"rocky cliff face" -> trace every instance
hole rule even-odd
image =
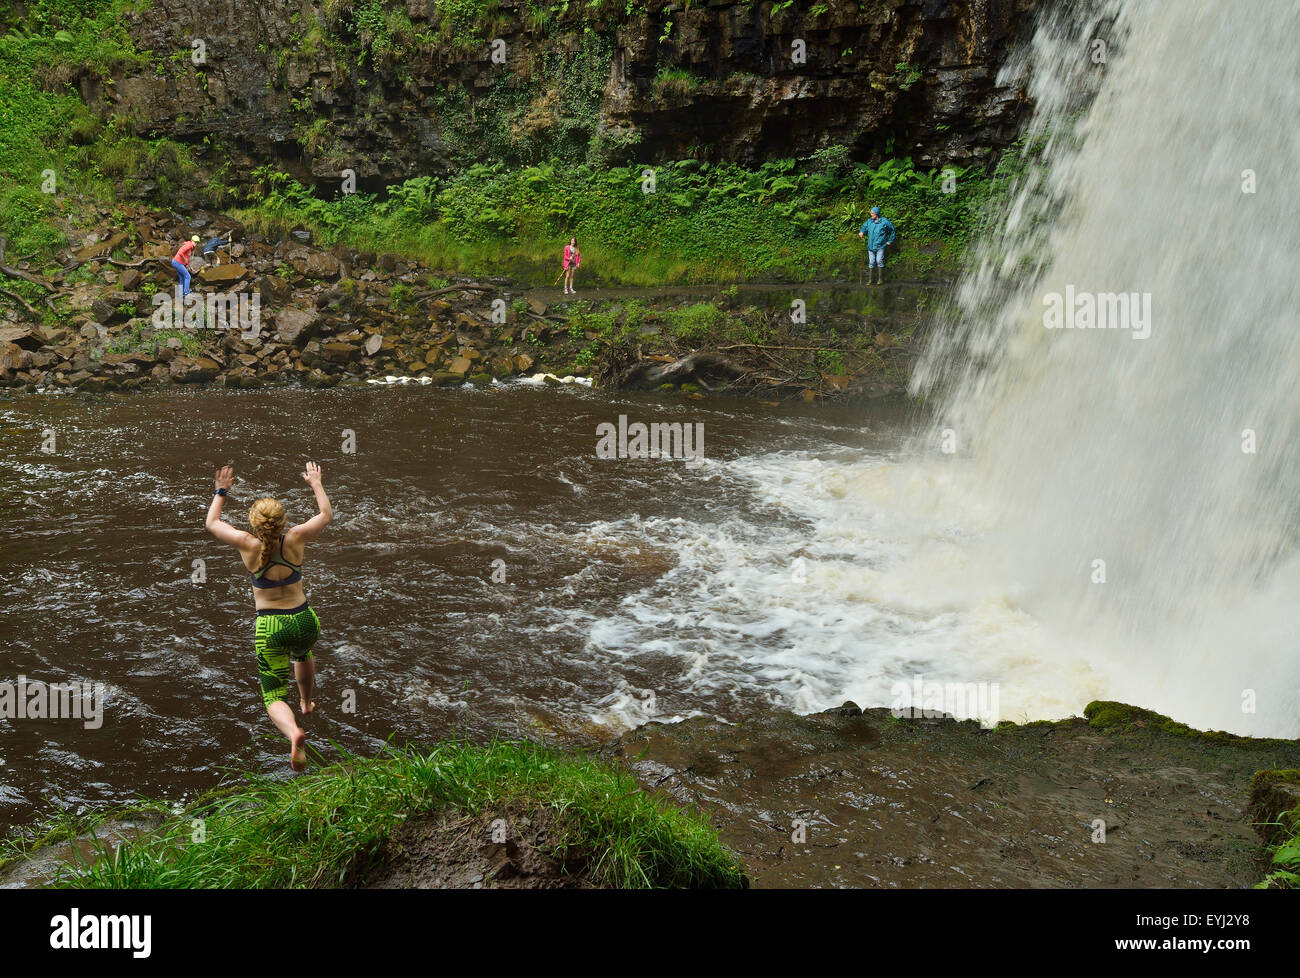
[[[921,165],[969,164],[1013,139],[1024,105],[1022,92],[996,85],[997,72],[1015,38],[1026,30],[1038,0],[833,0],[822,3],[653,3],[557,4],[551,8],[506,0],[412,0],[215,1],[134,15],[126,25],[138,49],[153,52],[148,67],[124,69],[107,84],[87,74],[80,83],[89,104],[128,117],[138,132],[198,143],[211,134],[200,155],[214,168],[229,160],[223,179],[235,185],[251,181],[253,168],[266,161],[324,188],[351,168],[363,190],[477,161],[532,163],[552,156],[570,162],[648,161],[688,157],[753,163],[772,158],[799,157],[839,143],[863,161],[909,155]],[[200,41],[204,62],[193,60]]]

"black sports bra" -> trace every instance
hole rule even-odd
[[[301,565],[293,564],[284,559],[282,555],[273,555],[259,570],[251,575],[252,587],[261,589],[285,586],[302,580]],[[288,567],[293,571],[283,579],[271,580],[263,576],[270,567],[277,564]]]

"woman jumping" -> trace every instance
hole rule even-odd
[[[251,577],[256,611],[255,646],[263,700],[270,718],[291,743],[291,767],[297,772],[306,768],[306,735],[298,725],[291,707],[285,701],[288,689],[289,664],[292,660],[303,715],[313,712],[315,665],[312,649],[320,634],[320,619],[306,601],[301,572],[307,542],[315,540],[332,520],[332,508],[322,484],[320,467],[309,461],[302,478],[311,486],[320,512],[308,521],[286,529],[286,514],[281,502],[269,497],[256,500],[248,512],[253,533],[242,531],[221,520],[224,499],[234,480],[233,467],[226,465],[216,472],[216,489],[206,520],[206,529],[220,541],[236,546]]]
[[[576,237],[572,237],[563,250],[564,294],[571,294],[576,295],[576,291],[573,287],[574,273],[581,263],[581,256],[576,243]]]

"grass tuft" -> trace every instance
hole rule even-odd
[[[116,844],[96,842],[94,856],[61,866],[50,885],[69,888],[257,888],[340,886],[405,819],[455,808],[473,814],[513,805],[553,809],[563,829],[548,854],[563,862],[567,854],[582,856],[595,883],[619,888],[736,888],[748,885],[741,866],[704,818],[644,794],[630,775],[585,756],[563,754],[546,747],[524,742],[499,742],[483,747],[448,741],[426,751],[392,749],[377,759],[347,758],[344,762],[289,781],[248,775],[244,784],[207,797],[182,811],[169,814],[154,831]]]

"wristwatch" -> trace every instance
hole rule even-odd
[[[213,495],[218,495],[223,497],[227,495],[229,489],[223,488],[216,488]]]

